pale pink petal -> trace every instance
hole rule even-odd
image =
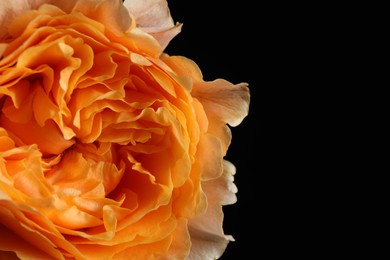
[[[191,252],[188,258],[192,260],[199,259],[217,259],[222,255],[227,246],[230,241],[234,241],[233,237],[229,235],[225,235],[223,229],[223,217],[222,205],[232,204],[236,202],[237,187],[233,183],[234,179],[233,177],[236,171],[236,169],[233,164],[225,160],[223,164],[224,167],[222,176],[215,179],[203,182],[202,187],[207,196],[208,204],[208,208],[205,215],[189,220],[189,230],[193,244],[192,245]]]
[[[230,124],[230,126],[238,126],[247,115],[249,111],[249,105],[250,95],[247,82],[235,85],[223,79],[219,79],[212,81],[204,81],[201,71],[195,62],[183,56],[170,56],[165,54],[160,58],[179,76],[189,78],[193,84],[191,92],[192,96],[196,98],[201,104],[208,118],[207,132],[219,138],[221,142],[223,154],[225,155],[232,137],[230,128],[225,124]]]
[[[137,26],[144,31],[150,34],[159,41],[160,44],[164,49],[168,44],[181,30],[182,24],[178,23],[175,24],[171,16],[169,9],[168,4],[166,0],[125,0],[124,4],[128,9],[131,14],[135,19]]]
[[[230,241],[222,237],[216,236],[212,234],[206,234],[201,232],[197,230],[190,230],[192,245],[190,255],[185,258],[185,260],[212,260],[220,258],[224,252],[229,242]]]
[[[173,56],[163,55],[162,58],[179,76],[184,76],[192,78],[194,83],[191,93],[193,97],[197,98],[203,105],[208,116],[214,119],[233,126],[238,126],[248,114],[249,108],[250,95],[248,85],[247,83],[233,84],[223,79],[217,79],[213,81],[204,81],[201,71],[195,62],[185,57],[179,56]]]
[[[207,114],[216,118],[220,118],[220,120],[227,123],[232,126],[236,126],[240,124],[244,118],[248,115],[249,107],[249,101],[250,97],[247,83],[234,84],[222,79],[218,79],[210,82],[200,82],[195,84],[191,94],[202,102]]]

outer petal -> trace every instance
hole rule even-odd
[[[224,170],[222,175],[218,178],[203,182],[202,187],[207,196],[208,204],[208,208],[206,214],[194,219],[189,220],[189,230],[192,241],[192,246],[190,255],[188,256],[188,260],[210,260],[219,258],[222,255],[230,241],[234,241],[233,237],[229,235],[225,235],[222,227],[223,219],[222,205],[232,204],[236,202],[236,195],[237,189],[233,182],[236,169],[233,164],[227,161],[224,161]]]
[[[48,3],[53,4],[59,7],[65,11],[70,11],[73,6],[77,0],[65,0],[67,1],[59,0],[1,0],[0,3],[0,42],[7,38],[7,28],[10,23],[15,17],[28,10],[36,9],[43,4]],[[1,53],[1,46],[0,48],[0,55]]]
[[[30,5],[27,3],[30,1],[24,0],[4,0],[0,1],[0,41],[2,41],[6,38],[8,26],[15,16],[16,16],[26,10],[30,10]]]
[[[218,118],[222,121],[232,126],[236,126],[240,124],[244,118],[248,115],[250,95],[247,83],[233,84],[225,80],[221,79],[206,82],[202,80],[202,75],[197,65],[189,59],[181,56],[164,56],[164,61],[168,63],[179,75],[191,77],[194,81],[194,85],[191,93],[193,97],[199,99],[205,108],[206,112],[214,118]]]
[[[75,7],[76,11],[81,11],[85,14],[92,16],[97,20],[107,22],[105,23],[114,27],[114,28],[125,32],[130,26],[131,20],[125,9],[119,0],[65,0],[67,1],[59,0],[2,0],[0,3],[0,41],[5,39],[7,35],[7,28],[10,23],[15,17],[28,10],[38,9],[42,4],[54,4],[69,14]],[[115,15],[106,15],[107,13],[111,13],[113,12],[118,13]],[[94,5],[94,9],[90,8]]]
[[[96,61],[102,61],[102,70],[107,71],[107,63],[118,69],[118,73],[106,72],[104,84],[99,84],[100,68],[82,78],[84,71],[76,70],[77,63],[56,63],[55,68],[68,68],[59,82],[61,87],[70,86],[73,92],[55,91],[53,96],[57,102],[35,102],[27,107],[22,105],[26,94],[11,85],[20,81],[7,80],[9,86],[0,95],[5,95],[0,123],[11,130],[11,139],[0,139],[0,151],[27,144],[35,144],[46,157],[37,166],[45,165],[39,176],[50,179],[52,187],[44,194],[30,192],[29,186],[39,191],[43,190],[29,174],[20,174],[18,162],[0,165],[0,170],[10,174],[0,177],[0,189],[12,195],[18,193],[10,191],[17,187],[24,192],[16,204],[10,198],[0,197],[0,232],[0,240],[12,231],[20,242],[25,239],[38,250],[27,252],[8,244],[0,245],[0,250],[12,250],[19,254],[37,255],[44,260],[46,254],[58,259],[72,255],[81,260],[83,254],[100,257],[117,255],[125,257],[139,255],[149,256],[153,252],[165,259],[166,251],[175,259],[182,259],[189,253],[188,259],[214,259],[220,257],[233,237],[224,234],[222,205],[235,202],[237,189],[233,183],[234,165],[222,160],[231,138],[228,125],[237,126],[248,113],[249,93],[246,83],[236,85],[221,79],[205,83],[197,65],[184,57],[160,57],[161,51],[181,29],[181,24],[174,24],[166,0],[129,0],[123,5],[121,0],[0,0],[0,55],[9,41],[3,62],[6,76],[15,76],[13,64],[31,69],[39,65],[28,66],[22,62],[12,63],[11,49],[23,42],[23,37],[11,42],[12,30],[1,32],[16,16],[26,11],[39,8],[39,12],[29,12],[23,21],[30,21],[28,14],[53,10],[61,15],[61,19],[54,19],[51,26],[76,24],[65,32],[83,39],[85,44],[96,47],[93,65],[100,66]],[[106,155],[92,153],[85,143],[79,146],[70,140],[73,136],[63,138],[63,128],[57,129],[55,123],[71,127],[72,122],[81,122],[74,129],[87,124],[89,118],[93,119],[87,132],[93,132],[85,141],[98,150],[108,151]],[[57,106],[65,110],[65,103],[77,96],[81,99],[66,104],[72,105],[63,121],[50,121],[52,113],[58,114]],[[93,99],[93,105],[88,105],[79,120],[71,120],[81,102]],[[101,99],[83,97],[82,88],[102,93]],[[45,3],[55,5],[78,21],[89,21],[86,27],[67,19],[59,9]],[[72,57],[86,63],[85,56],[70,51],[59,57]],[[46,214],[42,201],[52,203],[55,213]],[[114,135],[121,144],[104,147]],[[68,40],[67,44],[80,53],[80,45]],[[33,78],[38,80],[43,71],[36,68]],[[33,96],[40,100],[47,94],[42,91]],[[116,135],[102,131],[103,127],[115,130]],[[121,134],[129,128],[135,130],[133,135]],[[33,56],[32,60],[46,63],[40,56]],[[44,42],[58,38],[36,37]],[[153,97],[144,101],[143,91]],[[131,78],[122,78],[131,68]],[[170,147],[167,153],[162,154],[161,148]],[[77,223],[67,221],[68,213]],[[20,176],[13,186],[15,172]],[[51,15],[39,16],[41,22]],[[23,25],[19,31],[29,34]],[[105,205],[109,199],[116,200],[110,205]],[[110,100],[106,105],[99,102],[104,99]],[[34,127],[29,129],[23,127],[25,123]],[[95,23],[97,30],[88,31]],[[35,129],[36,136],[27,132]],[[22,73],[21,78],[32,79]],[[75,91],[76,81],[81,83]],[[187,221],[187,216],[197,218]],[[93,142],[100,135],[100,142]],[[126,138],[135,141],[131,145]],[[38,115],[31,113],[30,106]],[[108,175],[119,177],[112,180]],[[71,79],[69,73],[77,74]],[[105,55],[106,48],[112,50]],[[51,192],[56,194],[49,200]],[[77,152],[76,158],[70,156]],[[12,221],[16,216],[17,224]]]
[[[248,114],[249,108],[250,95],[248,85],[247,83],[233,84],[223,79],[219,79],[212,81],[204,81],[200,70],[196,63],[189,59],[181,56],[169,56],[165,54],[162,58],[172,69],[177,75],[190,78],[193,83],[191,94],[195,98],[201,103],[206,113],[209,120],[208,132],[220,138],[223,147],[223,151],[227,151],[229,145],[231,140],[231,133],[229,127],[225,125],[238,126]]]
[[[132,20],[129,14],[122,4],[119,0],[79,0],[73,8],[73,12],[81,12],[91,18],[102,23],[106,26],[108,26],[112,29],[114,33],[120,35],[131,28]]]
[[[154,36],[159,42],[164,49],[168,44],[181,30],[182,24],[178,23],[175,25],[170,13],[168,6],[167,0],[125,0],[124,5],[128,8],[129,12],[133,15],[136,21],[138,27],[144,31]]]
[[[247,87],[248,83],[241,83],[236,85],[221,79],[210,82],[205,82],[194,85],[192,93],[193,96],[199,99],[205,108],[206,112],[210,113],[214,118],[218,118],[232,126],[238,126],[247,115],[249,106],[249,92]]]

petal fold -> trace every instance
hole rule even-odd
[[[159,42],[163,49],[167,46],[170,41],[181,31],[182,24],[180,23],[175,24],[172,18],[169,9],[167,0],[143,0],[141,1],[125,0],[124,4],[128,9],[130,13],[134,16],[138,27],[144,31],[154,36]]]

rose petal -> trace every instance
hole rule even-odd
[[[59,154],[69,147],[74,144],[75,140],[65,140],[63,136],[56,126],[54,122],[50,120],[46,121],[45,125],[41,128],[33,119],[25,123],[25,124],[14,122],[5,116],[0,116],[0,124],[5,127],[13,130],[13,134],[17,135],[21,139],[27,144],[32,144],[36,143],[41,151],[45,154]],[[28,126],[26,129],[26,124]]]
[[[227,123],[232,126],[236,126],[240,124],[244,118],[248,115],[250,95],[247,83],[233,84],[225,80],[221,79],[206,82],[202,80],[202,75],[197,65],[191,60],[187,58],[179,56],[169,56],[165,55],[162,59],[180,75],[190,77],[194,80],[194,85],[191,93],[193,97],[199,99],[205,108],[207,113],[214,118],[220,118],[220,120]]]
[[[4,41],[7,36],[8,32],[8,26],[14,18],[15,17],[25,11],[30,9],[29,1],[27,0],[3,0],[1,1],[0,2],[0,41]]]
[[[231,132],[229,128],[226,124],[233,126],[239,125],[248,114],[249,110],[249,105],[250,95],[248,85],[247,83],[234,84],[222,79],[204,82],[202,78],[202,74],[196,63],[186,57],[163,55],[162,60],[176,72],[178,76],[186,77],[191,79],[193,83],[191,92],[192,96],[201,103],[203,109],[207,116],[208,123],[207,125],[209,133],[214,135],[220,139],[225,155],[231,140]]]
[[[69,0],[65,1],[61,0],[1,0],[0,3],[0,41],[7,38],[8,30],[8,26],[14,18],[26,11],[30,10],[37,9],[42,5],[46,3],[51,3],[61,8],[66,11],[70,11],[70,10],[74,5],[77,0]],[[1,55],[1,50],[0,53]]]
[[[116,34],[121,35],[126,32],[131,28],[133,22],[128,12],[121,2],[117,0],[84,0],[80,1],[77,1],[72,11],[73,13],[80,12],[92,19],[100,22],[106,26]]]
[[[27,243],[25,249],[7,244],[0,245],[0,250],[14,250],[12,257],[41,255],[40,249],[30,250],[29,245],[45,248],[45,253],[56,259],[133,258],[213,259],[221,256],[232,236],[224,234],[222,206],[236,201],[234,179],[235,167],[223,159],[231,140],[230,126],[238,126],[249,111],[249,90],[246,83],[235,85],[225,80],[204,81],[200,70],[194,62],[186,58],[162,53],[167,44],[181,30],[181,23],[174,24],[166,0],[127,0],[124,6],[120,0],[4,0],[0,5],[0,100],[1,104],[0,125],[0,228],[15,233],[13,243]]]
[[[188,259],[216,259],[221,256],[229,242],[235,240],[232,236],[224,234],[222,223],[223,223],[223,213],[221,205],[223,205],[235,203],[237,189],[233,182],[233,176],[236,170],[233,164],[227,161],[224,161],[224,171],[221,177],[203,182],[202,186],[207,196],[208,206],[206,214],[189,220],[189,231],[193,242],[190,255],[189,255]]]
[[[170,41],[181,31],[182,24],[179,23],[175,25],[170,13],[168,6],[167,0],[125,0],[124,4],[128,9],[130,13],[134,16],[138,27],[144,31],[154,36],[159,42],[163,49],[167,46]]]
[[[63,252],[59,250],[62,249],[75,257],[79,257],[83,259],[77,249],[64,239],[54,227],[42,214],[27,206],[10,201],[0,190],[0,219],[2,220],[2,224],[0,224],[0,241],[9,241],[10,243],[0,243],[0,250],[15,250],[17,255],[23,259],[32,259],[34,255],[39,259],[64,259]],[[7,236],[9,240],[3,238],[2,236]],[[39,250],[44,247],[43,251]]]
[[[219,79],[211,82],[199,82],[199,84],[195,84],[192,93],[193,96],[201,101],[208,114],[214,118],[218,118],[222,121],[227,123],[232,126],[236,126],[240,124],[245,117],[247,116],[249,107],[249,92],[247,83],[243,83],[235,85],[223,79]]]
[[[197,230],[191,230],[190,228],[190,232],[192,245],[190,254],[184,260],[191,260],[218,259],[221,257],[230,241],[221,237],[210,234],[206,234]]]
[[[41,242],[38,246],[35,244],[31,244],[32,241],[37,241],[37,237],[32,236],[28,237],[25,233],[18,236],[16,231],[11,229],[1,224],[0,225],[0,259],[52,259],[54,257],[58,259],[64,259],[61,253],[57,252],[56,254],[51,256],[46,253],[52,245],[51,244],[49,248],[46,243]],[[13,258],[9,258],[10,254],[5,258],[3,254],[3,250],[15,252],[13,253],[19,257]],[[2,214],[0,212],[0,216],[3,218]],[[1,220],[4,221],[4,219]]]

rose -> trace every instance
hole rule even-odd
[[[169,55],[163,52],[169,41],[181,30],[181,24],[174,24],[165,0],[136,1],[98,0],[1,0],[0,6],[0,257],[15,257],[26,259],[212,259],[220,257],[233,237],[224,234],[222,205],[236,203],[236,187],[233,182],[235,166],[224,159],[231,140],[230,126],[238,126],[248,113],[249,91],[246,82],[235,85],[225,80],[204,81],[197,65],[185,57]]]

